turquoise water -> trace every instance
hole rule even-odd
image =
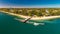
[[[7,14],[1,13],[0,14],[0,34],[60,34],[60,18],[54,19],[53,20],[49,20],[41,21],[39,19],[39,22],[44,22],[45,24],[45,25],[33,26],[35,25],[24,23],[20,22],[14,19],[14,18],[18,18]]]

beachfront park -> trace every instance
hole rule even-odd
[[[60,34],[60,8],[0,8],[0,34]],[[22,19],[23,20],[32,16],[32,18],[29,20],[29,23],[24,23],[18,20],[14,19],[17,18],[17,19]],[[33,24],[34,23],[36,24],[36,23],[44,23],[44,25],[38,25],[37,26]],[[32,15],[33,15],[33,16]]]

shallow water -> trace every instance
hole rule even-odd
[[[14,18],[18,18],[17,17],[9,15],[2,13],[0,13],[0,34],[60,34],[60,18],[56,19],[54,19],[51,21],[47,20],[43,21],[38,21],[41,22],[45,23],[45,25],[34,26],[33,24],[29,24],[20,22],[14,19]]]

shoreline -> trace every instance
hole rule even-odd
[[[31,20],[40,20],[51,19],[56,18],[60,18],[60,14],[59,16],[50,16],[38,17],[32,17]],[[25,16],[17,14],[11,13],[10,12],[0,11],[1,12],[5,13],[16,16],[24,18],[30,18],[30,16]]]

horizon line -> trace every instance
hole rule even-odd
[[[60,5],[38,5],[26,6],[18,6],[20,5],[17,6],[13,5],[15,6],[11,5],[0,5],[0,8],[60,8]]]

